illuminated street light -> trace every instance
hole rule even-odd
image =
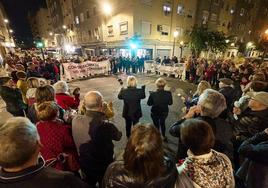
[[[184,45],[184,41],[181,41],[180,44],[182,47]]]
[[[11,29],[8,31],[11,33],[15,32]]]
[[[178,31],[174,31],[173,35],[175,39],[176,38],[177,38],[179,34],[179,32]]]
[[[253,47],[253,43],[252,42],[248,42],[247,45],[248,49],[249,48]]]
[[[67,26],[65,25],[62,26],[63,29],[67,29]]]
[[[132,50],[137,49],[137,45],[134,43],[130,43],[131,50],[132,49],[134,49]]]
[[[9,20],[8,19],[4,19],[5,24],[6,23],[9,23]]]
[[[54,34],[51,32],[48,34],[51,36]]]
[[[266,35],[268,35],[268,29],[266,29],[265,32]]]
[[[105,15],[110,15],[112,12],[112,8],[110,4],[106,3],[104,3],[103,6],[103,11]]]
[[[228,39],[226,39],[225,42],[228,43],[231,41]]]
[[[231,43],[231,46],[234,47],[235,45],[235,43]]]

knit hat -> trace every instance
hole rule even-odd
[[[231,79],[227,78],[222,78],[220,79],[219,80],[219,81],[226,85],[232,85],[233,83],[233,81]]]
[[[246,94],[251,97],[251,99],[255,100],[264,105],[268,107],[268,92],[250,92]]]

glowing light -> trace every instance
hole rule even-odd
[[[75,47],[69,44],[66,44],[64,47],[64,48],[67,53],[71,53],[75,52]]]
[[[8,19],[4,19],[5,24],[6,23],[9,23],[9,20]]]
[[[54,34],[51,32],[48,34],[51,36]]]
[[[265,32],[266,35],[268,35],[268,28]]]
[[[110,15],[112,12],[112,8],[110,4],[106,3],[104,3],[103,6],[103,11],[105,15]]]
[[[182,47],[184,45],[184,41],[181,41],[180,44]]]
[[[132,49],[137,49],[137,45],[133,43],[130,43],[131,50]]]
[[[179,32],[178,31],[174,31],[173,35],[175,39],[176,38],[177,38],[179,34]]]
[[[67,26],[65,25],[62,26],[63,29],[67,29]]]
[[[235,43],[231,43],[231,46],[234,47],[235,45]]]

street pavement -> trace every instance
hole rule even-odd
[[[122,79],[124,83],[123,87],[126,87],[126,83],[127,75],[123,74],[116,76],[110,76],[93,78],[85,80],[74,81],[69,83],[70,89],[72,90],[76,87],[80,87],[81,91],[81,100],[88,91],[95,90],[101,92],[104,97],[104,100],[108,102],[112,101],[115,113],[115,117],[111,120],[123,133],[123,138],[118,142],[114,142],[115,146],[115,155],[117,159],[121,159],[127,140],[125,132],[125,123],[122,117],[123,101],[119,100],[117,96],[122,86],[120,84],[117,79],[120,78]],[[183,96],[189,94],[191,90],[194,91],[196,86],[190,83],[182,81],[176,78],[165,77],[167,81],[166,89],[171,91],[173,96],[173,105],[169,107],[170,111],[166,121],[166,129],[168,141],[167,143],[164,143],[165,151],[175,154],[178,140],[170,135],[168,132],[169,127],[180,118],[183,114],[182,109],[184,105],[179,95]],[[152,123],[150,115],[150,107],[146,105],[149,95],[149,91],[157,90],[154,83],[157,78],[161,76],[158,75],[150,74],[137,74],[136,76],[138,80],[138,87],[141,87],[142,85],[146,85],[146,99],[142,100],[141,104],[143,116],[140,120],[141,123]],[[3,102],[4,101],[0,100],[0,116],[3,121],[9,117],[3,108]]]

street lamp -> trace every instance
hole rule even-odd
[[[266,29],[265,32],[266,35],[268,35],[268,29]]]
[[[253,46],[253,42],[248,42],[247,44],[247,48],[252,48]]]
[[[51,36],[54,34],[51,32],[48,34]]]
[[[9,20],[8,19],[4,19],[5,24],[6,23],[9,23]]]
[[[174,57],[175,50],[175,46],[176,38],[178,37],[179,33],[178,31],[174,31],[173,35],[174,37],[173,46],[172,57]]]
[[[235,43],[231,43],[231,46],[234,47],[235,45]]]
[[[103,11],[105,15],[110,15],[112,12],[112,8],[110,4],[106,3],[104,3],[103,6]]]
[[[11,29],[8,31],[11,33],[15,32]]]
[[[67,26],[65,25],[62,26],[63,29],[67,29]]]

